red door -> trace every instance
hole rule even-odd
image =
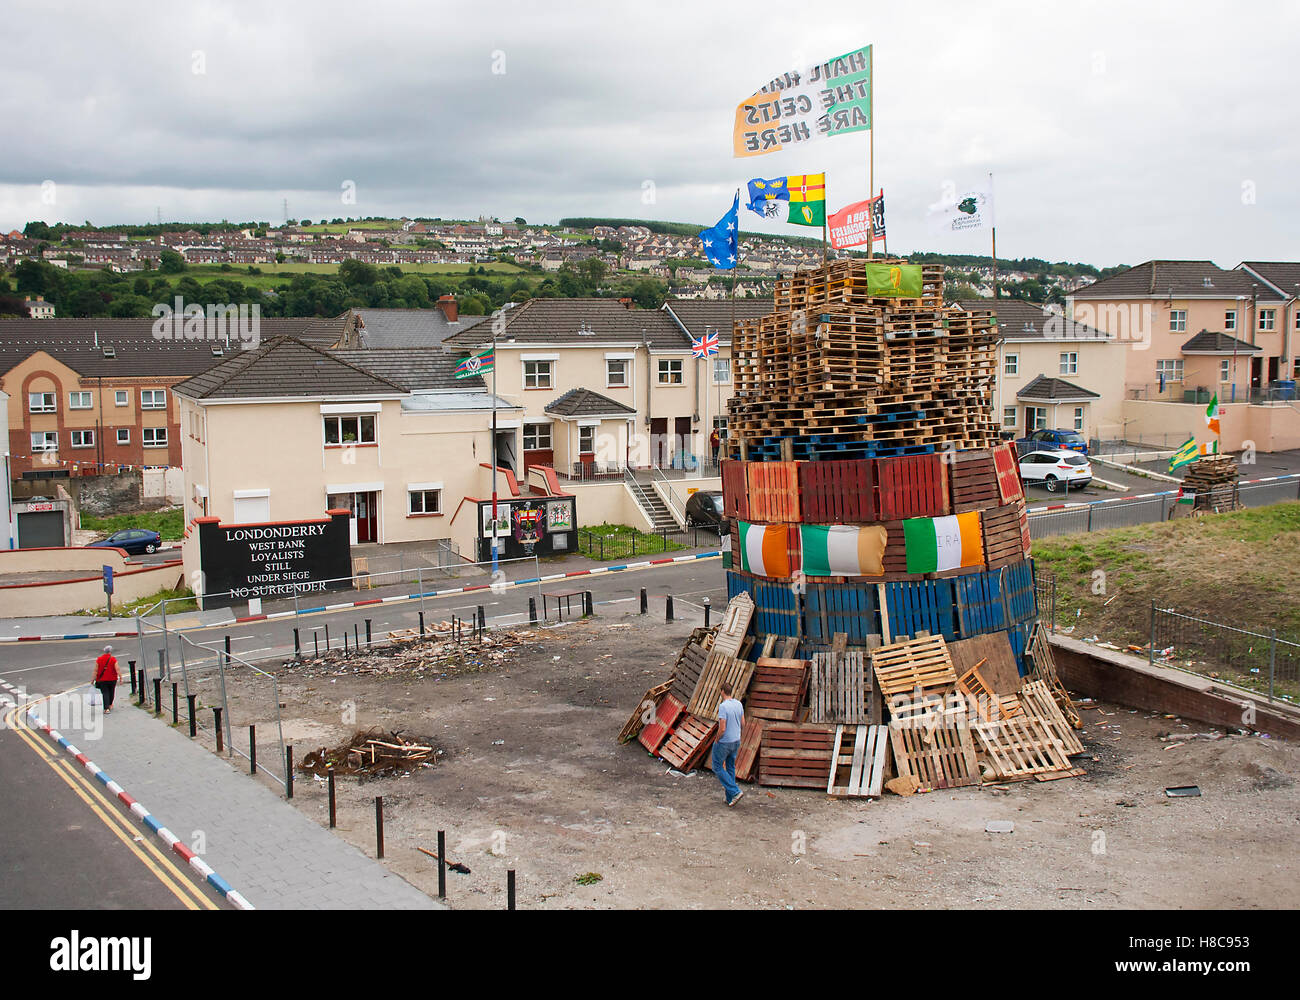
[[[356,493],[356,506],[354,512],[357,524],[357,542],[377,542],[377,513],[376,492]]]

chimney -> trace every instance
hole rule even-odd
[[[620,297],[618,301],[626,309],[631,310],[633,307],[633,299],[630,297]]]
[[[436,305],[445,315],[447,322],[451,323],[458,321],[458,305],[455,296],[450,294],[443,294],[437,301]]]

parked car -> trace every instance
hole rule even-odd
[[[685,523],[688,528],[696,526],[714,528],[721,535],[727,531],[723,514],[723,494],[719,491],[698,490],[689,497],[685,506]]]
[[[161,546],[161,537],[158,532],[145,529],[124,529],[113,534],[102,540],[92,543],[90,547],[111,547],[120,548],[131,554],[153,553]]]
[[[1038,450],[1019,457],[1019,472],[1024,484],[1041,484],[1050,492],[1073,487],[1082,488],[1092,481],[1091,465],[1087,458],[1072,451],[1060,450]]]
[[[1079,431],[1063,429],[1039,429],[1015,441],[1018,454],[1023,456],[1031,451],[1049,449],[1070,450],[1087,456],[1089,450],[1087,441]]]

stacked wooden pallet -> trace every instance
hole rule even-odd
[[[1183,492],[1195,494],[1194,508],[1198,511],[1221,512],[1240,508],[1238,480],[1238,470],[1235,460],[1228,454],[1200,458],[1188,466],[1182,482]]]

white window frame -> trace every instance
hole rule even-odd
[[[1265,309],[1261,308],[1259,311],[1259,325],[1258,329],[1261,331],[1271,331],[1275,329],[1275,320],[1276,310],[1271,308]]]
[[[1026,406],[1026,434],[1032,433],[1033,431],[1048,428],[1048,414],[1046,406]]]
[[[33,453],[47,453],[58,452],[58,436],[56,431],[37,431],[31,433],[31,449]]]
[[[28,392],[29,398],[29,413],[57,413],[57,393],[52,391]],[[39,403],[34,401],[40,399]]]
[[[1077,375],[1078,371],[1078,352],[1060,352],[1060,369],[1059,374],[1064,375]]]
[[[578,429],[579,435],[579,454],[594,454],[596,451],[596,440],[598,433],[598,425],[580,425]],[[590,435],[590,447],[583,447],[583,439],[584,435]]]
[[[326,414],[322,416],[322,431],[325,448],[341,448],[360,445],[372,445],[377,443],[377,419],[374,413],[352,413],[348,414]],[[343,421],[357,421],[356,441],[344,441]],[[335,428],[337,441],[330,441],[328,429],[332,423]],[[366,439],[364,431],[369,421],[370,439]]]
[[[606,357],[606,388],[629,388],[631,380],[631,360],[626,358],[612,358]],[[616,365],[621,370],[620,381],[614,381],[614,371]]]
[[[1155,371],[1158,381],[1161,374],[1165,375],[1165,382],[1183,382],[1184,366],[1183,359],[1158,359]]]
[[[1176,310],[1170,309],[1170,332],[1186,332],[1187,310]]]
[[[728,357],[715,356],[712,360],[712,381],[714,385],[729,384],[732,380],[732,359]],[[720,371],[725,373],[720,378]]]
[[[144,427],[142,430],[142,447],[168,447],[168,429],[165,427]],[[161,434],[161,440],[158,439]],[[152,436],[153,440],[149,440]]]
[[[166,389],[142,389],[140,406],[142,410],[164,410],[167,408]],[[161,396],[161,403],[154,401]]]
[[[522,429],[522,451],[553,450],[554,440],[551,422],[526,422]],[[530,448],[529,441],[531,436],[534,443]],[[543,433],[546,443],[541,443]]]
[[[659,358],[657,365],[657,384],[665,386],[684,385],[684,365],[682,359],[666,358]]]
[[[1231,381],[1231,359],[1223,358],[1220,362],[1220,381],[1226,383]]]
[[[1016,376],[1019,374],[1018,367],[1018,353],[1009,353],[1004,356],[1003,375],[1008,376]]]
[[[1081,433],[1084,429],[1084,407],[1077,405],[1074,409],[1074,430]]]
[[[1225,311],[1224,327],[1225,331],[1236,331],[1236,321],[1237,311],[1234,309]]]
[[[72,429],[70,432],[70,447],[75,449],[92,448],[95,446],[94,429]],[[77,442],[80,436],[80,443]]]
[[[536,359],[523,361],[523,388],[528,389],[549,389],[554,388],[555,364],[553,360]]]
[[[408,498],[407,511],[408,515],[442,514],[442,488],[440,486],[419,489],[408,487],[407,494]],[[428,502],[429,497],[434,497],[434,509],[429,509]],[[420,509],[415,509],[418,497]]]
[[[119,428],[116,432],[116,443],[119,445],[130,445],[130,429],[126,428]]]
[[[1018,408],[1015,406],[1005,406],[1003,410],[1002,425],[1004,429],[1012,428],[1016,427],[1018,420]]]
[[[69,392],[69,410],[88,410],[93,409],[93,393],[89,391],[80,390]],[[84,405],[78,405],[76,400],[84,397],[85,401]]]

